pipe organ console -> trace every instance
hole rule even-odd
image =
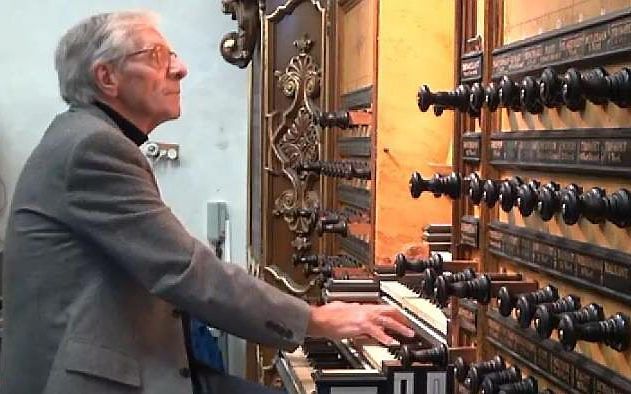
[[[360,280],[328,280],[323,289],[325,302],[342,301],[383,303],[397,306],[411,321],[417,334],[415,343],[389,347],[359,340],[352,340],[337,342],[327,342],[327,352],[317,352],[309,348],[311,341],[292,353],[281,352],[276,365],[287,381],[295,383],[293,392],[302,393],[365,393],[416,393],[425,392],[448,393],[453,392],[453,360],[459,356],[470,362],[474,356],[474,348],[447,348],[448,320],[442,311],[401,282],[392,279],[391,274],[375,273],[373,277]],[[325,361],[332,358],[337,361],[331,367]],[[354,387],[361,387],[361,391],[354,391]],[[333,357],[330,350],[335,349]]]
[[[631,393],[631,191],[631,61],[631,9],[628,2],[591,0],[568,2],[557,0],[460,2],[334,1],[262,0],[259,5],[263,40],[258,66],[260,115],[252,122],[264,143],[259,147],[262,207],[274,207],[263,215],[260,246],[264,270],[289,291],[313,303],[341,301],[395,305],[411,322],[417,335],[412,342],[403,339],[395,346],[382,346],[365,339],[351,338],[339,342],[310,338],[294,352],[277,352],[274,363],[287,392],[307,394],[524,393]],[[422,228],[429,221],[448,224],[450,233],[433,239],[448,244],[440,253],[405,249],[421,243]],[[416,125],[399,115],[402,85],[416,93]],[[456,52],[453,74],[438,66]],[[259,370],[269,370],[270,357],[263,357]],[[284,38],[296,29],[301,30],[300,37]],[[402,169],[417,169],[408,180]],[[407,180],[410,194],[399,193]]]

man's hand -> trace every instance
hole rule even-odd
[[[351,303],[334,302],[318,307],[312,307],[307,336],[324,337],[334,340],[356,337],[366,335],[374,338],[385,345],[390,345],[396,342],[385,330],[398,333],[406,337],[413,337],[415,333],[409,326],[408,320],[395,307],[387,305],[375,305]]]

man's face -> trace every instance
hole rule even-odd
[[[149,125],[152,129],[161,123],[180,116],[180,80],[186,76],[187,72],[186,66],[172,53],[169,45],[159,32],[154,29],[147,28],[138,32],[136,36],[136,48],[126,56],[121,65],[118,74],[118,98],[120,102],[133,118],[140,123]]]

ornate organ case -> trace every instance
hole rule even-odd
[[[323,275],[315,266],[333,255],[335,265],[354,271],[371,272],[376,261],[385,263],[406,244],[420,243],[422,230],[427,223],[451,223],[451,205],[442,199],[415,201],[409,198],[407,183],[412,170],[432,171],[429,164],[450,169],[452,142],[450,133],[444,133],[453,123],[450,113],[438,120],[416,112],[414,84],[409,84],[409,77],[420,71],[436,84],[453,84],[453,74],[436,71],[454,68],[454,5],[448,2],[432,7],[435,15],[428,14],[422,4],[371,0],[284,0],[250,1],[223,0],[224,12],[237,21],[238,29],[226,35],[221,44],[222,57],[242,69],[251,64],[250,146],[250,222],[249,241],[252,273],[311,302],[320,302]],[[248,377],[269,382],[268,371],[274,356],[274,350],[248,345]],[[419,54],[416,39],[424,34],[435,39],[429,40],[427,53]]]
[[[502,356],[521,386],[505,387],[513,392],[631,393],[630,321],[631,309],[631,183],[631,146],[629,142],[631,3],[617,0],[543,1],[460,0],[452,2],[413,2],[364,0],[272,0],[223,2],[239,23],[239,31],[226,37],[221,47],[225,58],[240,67],[251,57],[252,82],[250,168],[250,242],[253,273],[317,303],[321,273],[306,272],[302,259],[311,255],[346,256],[343,264],[362,265],[368,271],[419,238],[423,224],[452,222],[452,258],[466,261],[475,260],[488,283],[503,275],[520,274],[525,286],[496,286],[490,303],[449,296],[450,347],[476,346],[478,361]],[[437,171],[445,175],[453,169],[460,177],[451,196],[437,199],[424,192],[417,201],[409,198],[408,175],[415,169],[427,178]],[[250,378],[261,378],[271,363],[273,352],[250,346]],[[321,222],[330,214],[342,215],[347,226]],[[458,392],[469,392],[472,384],[464,379],[457,386]],[[251,38],[260,36],[260,47],[252,46]],[[425,85],[413,101],[419,83]]]

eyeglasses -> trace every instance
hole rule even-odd
[[[171,50],[167,47],[161,44],[157,44],[151,47],[138,50],[125,55],[125,58],[136,56],[140,54],[146,53],[150,53],[153,64],[159,69],[170,69],[173,59],[177,58],[177,54]]]

